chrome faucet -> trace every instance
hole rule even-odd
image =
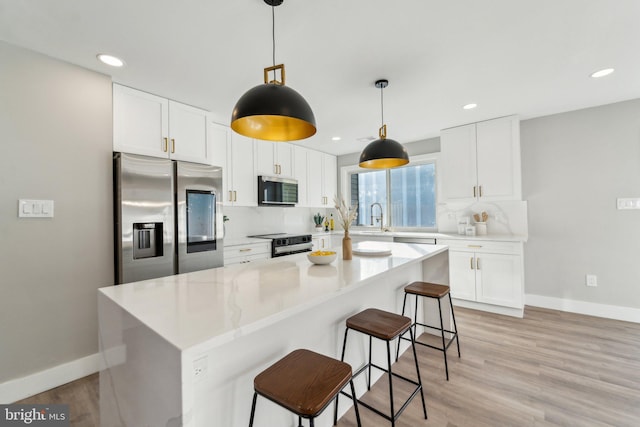
[[[374,224],[373,219],[374,221],[373,208],[377,205],[380,209],[380,216],[379,214],[380,227],[381,231],[384,231],[383,213],[383,209],[381,205],[381,204],[376,202],[370,205],[371,214],[370,218],[370,222],[373,227]]]

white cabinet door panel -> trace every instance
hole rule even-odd
[[[231,154],[232,162],[231,166],[232,176],[231,182],[233,194],[233,206],[257,206],[257,179],[254,170],[254,148],[252,139],[232,132],[231,143]]]
[[[113,105],[114,151],[124,152],[159,157],[168,157],[168,100],[157,96],[126,87],[113,84]]]
[[[477,123],[477,155],[479,195],[482,200],[511,200],[520,198],[520,177],[519,128],[519,121],[514,118],[491,120]]]
[[[199,163],[211,164],[211,154],[207,142],[206,134],[207,128],[207,112],[187,105],[172,101],[169,101],[169,114],[170,156],[172,159]]]
[[[443,175],[442,182],[442,192],[447,201],[472,201],[475,199],[474,188],[477,184],[476,145],[476,128],[474,123],[469,125],[443,130],[441,137],[442,166],[440,170]]]
[[[474,254],[471,252],[458,252],[449,250],[450,284],[450,291],[453,298],[476,301],[476,271],[474,270],[475,262]]]
[[[522,277],[521,256],[515,255],[477,253],[476,258],[477,278],[478,282],[477,291],[477,301],[496,305],[514,307],[522,307]]]

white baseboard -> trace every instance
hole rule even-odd
[[[524,312],[523,308],[518,308],[506,307],[476,302],[472,301],[464,300],[453,298],[453,302],[454,306],[456,306],[490,312],[498,314],[505,315],[522,318]]]
[[[525,305],[551,309],[606,318],[631,322],[640,323],[640,309],[636,308],[610,305],[560,298],[537,295],[529,294],[525,294]]]
[[[96,353],[91,355],[44,370],[21,378],[10,380],[0,384],[0,404],[8,404],[51,389],[86,376],[98,372],[101,368],[101,360],[100,353]]]

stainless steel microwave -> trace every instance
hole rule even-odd
[[[298,183],[295,179],[276,177],[262,176],[258,176],[258,204],[261,205],[286,206],[294,206],[298,201]]]

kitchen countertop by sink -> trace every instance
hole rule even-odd
[[[456,233],[436,232],[398,231],[380,231],[356,229],[349,230],[351,235],[374,236],[408,237],[445,239],[489,241],[500,241],[523,242],[527,241],[528,236],[524,235],[496,234],[479,235],[473,236],[461,235]],[[344,232],[340,231],[338,232],[341,234]]]

